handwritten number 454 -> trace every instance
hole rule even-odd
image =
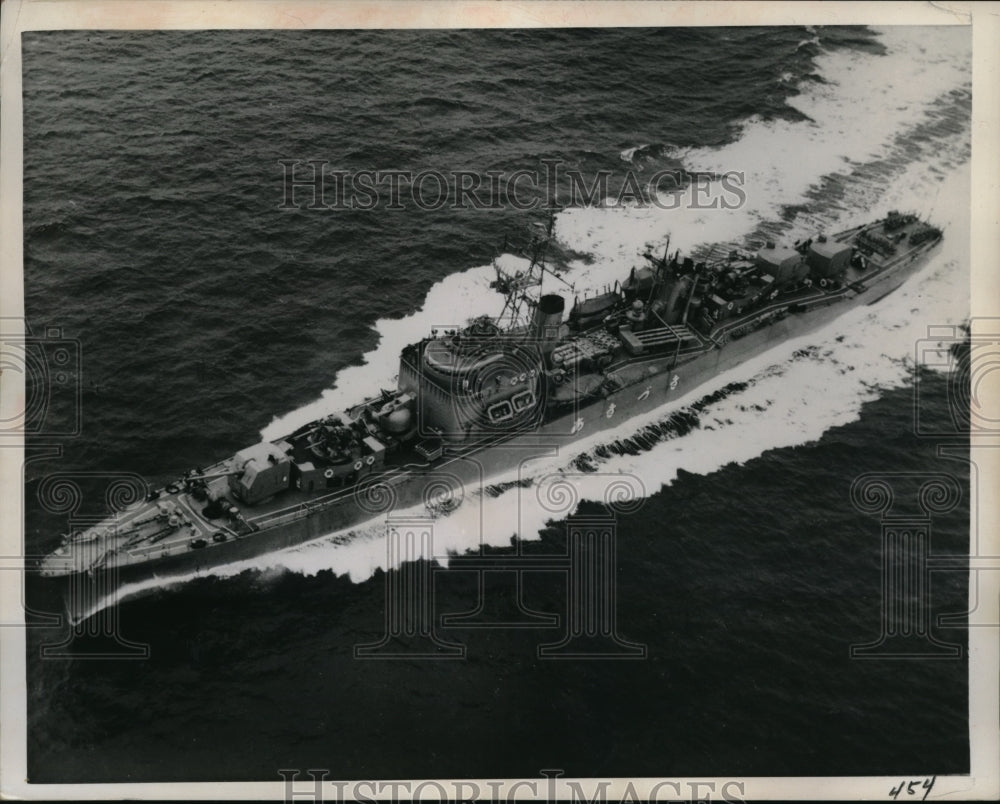
[[[925,799],[933,787],[936,780],[936,775],[928,779],[911,781],[909,782],[901,781],[899,785],[891,789],[889,794],[892,799],[896,799],[905,789],[908,796],[912,796],[917,795],[922,788],[924,792],[921,802]]]

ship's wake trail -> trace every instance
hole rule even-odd
[[[884,389],[903,387],[912,379],[916,343],[926,335],[928,324],[962,324],[968,317],[968,259],[960,256],[967,241],[956,232],[922,272],[878,305],[854,309],[819,332],[801,337],[730,371],[666,408],[623,423],[619,428],[578,441],[558,455],[529,462],[519,470],[492,479],[484,488],[466,489],[459,504],[392,512],[393,516],[434,516],[434,555],[421,556],[447,565],[448,556],[488,547],[509,547],[512,539],[535,540],[549,524],[573,513],[581,500],[606,500],[609,485],[624,477],[640,479],[631,492],[640,499],[675,481],[680,470],[707,475],[731,463],[745,463],[772,449],[802,445],[818,440],[828,429],[857,420],[864,403],[877,398]],[[86,618],[107,605],[207,576],[229,578],[251,571],[262,584],[289,571],[310,576],[326,570],[362,583],[379,570],[391,568],[385,548],[386,518],[379,518],[287,550],[212,569],[206,573],[151,579],[122,587],[117,595],[78,615]],[[547,488],[555,480],[573,487],[574,505],[557,510],[546,504]]]
[[[551,476],[570,477],[580,499],[600,499],[607,476],[630,475],[641,479],[640,495],[652,494],[675,480],[679,469],[705,475],[731,463],[748,462],[767,450],[811,443],[831,428],[857,420],[863,404],[887,389],[905,386],[912,374],[916,345],[931,325],[962,324],[969,316],[969,57],[957,31],[885,29],[882,33],[888,56],[839,50],[815,57],[824,82],[806,82],[792,103],[809,118],[803,122],[746,120],[740,140],[720,148],[670,152],[688,169],[721,173],[738,169],[747,173],[747,201],[740,210],[663,210],[655,207],[566,209],[556,217],[556,239],[593,259],[570,266],[577,290],[602,287],[625,275],[647,243],[662,243],[670,233],[671,247],[689,251],[705,243],[751,239],[773,231],[793,240],[821,229],[844,228],[896,208],[930,214],[946,233],[941,249],[916,276],[878,305],[851,310],[821,331],[787,343],[724,374],[671,406],[569,446],[567,451],[492,480],[484,490],[468,490],[460,504],[436,511],[435,552],[439,560],[486,545],[507,546],[513,536],[531,540],[556,515],[541,502],[540,489]],[[448,277],[430,290],[421,311],[403,319],[378,321],[380,345],[357,366],[342,370],[324,397],[271,423],[261,436],[276,438],[306,422],[356,403],[358,390],[392,386],[401,348],[427,335],[432,327],[453,324],[456,308],[466,317],[498,313],[503,299],[488,289],[494,269],[482,266]],[[250,570],[265,580],[270,573],[332,571],[361,582],[387,564],[384,521],[377,520],[285,551],[213,570],[212,575],[226,578]],[[152,580],[120,590],[119,600],[198,576]],[[507,269],[524,268],[523,260],[506,255]]]
[[[938,253],[906,284],[876,305],[854,309],[818,332],[795,339],[732,370],[666,408],[626,422],[619,427],[576,442],[558,455],[534,461],[517,471],[492,479],[485,488],[468,490],[459,506],[436,519],[434,535],[435,554],[438,559],[484,546],[509,546],[511,538],[534,539],[550,521],[573,512],[569,508],[555,515],[539,489],[558,476],[574,486],[577,500],[603,500],[608,484],[625,475],[640,479],[639,496],[653,494],[676,479],[678,470],[707,475],[731,463],[746,463],[768,450],[813,443],[831,428],[856,421],[864,404],[877,398],[885,389],[905,387],[912,378],[918,341],[926,337],[928,325],[964,324],[969,315],[968,227],[957,214]],[[386,564],[383,532],[375,526],[357,538],[338,543],[321,540],[257,560],[257,564],[310,574],[327,569],[361,581]],[[942,197],[950,204],[967,197],[968,167],[957,170],[942,186]],[[423,507],[403,513],[428,515]]]
[[[721,176],[735,171],[745,176],[745,201],[735,209],[694,204],[692,187],[681,191],[677,200],[661,198],[661,205],[570,208],[556,216],[555,239],[589,259],[572,262],[567,276],[581,296],[611,285],[639,263],[648,243],[661,250],[669,234],[671,247],[698,254],[705,244],[759,245],[765,237],[802,238],[831,227],[848,228],[897,207],[926,214],[946,208],[938,190],[942,179],[969,159],[970,53],[968,32],[956,27],[880,31],[887,55],[841,49],[818,54],[815,68],[824,81],[803,80],[789,103],[807,117],[800,121],[750,119],[739,121],[743,132],[735,142],[716,148],[664,148],[672,165],[682,164],[687,171]],[[495,276],[493,266],[483,265],[446,277],[430,289],[420,310],[402,319],[382,319],[374,324],[380,339],[376,349],[362,357],[362,364],[343,369],[319,399],[272,421],[261,433],[263,440],[275,439],[322,415],[339,412],[356,403],[359,388],[371,393],[394,386],[400,349],[428,335],[434,327],[458,327],[474,316],[500,314],[504,299],[488,287]],[[527,266],[526,260],[507,254],[500,266],[512,273]]]
[[[662,205],[681,204],[679,209],[662,209],[655,205],[623,209],[600,207],[567,210],[560,216],[557,233],[578,251],[591,253],[600,271],[611,266],[612,278],[624,275],[636,261],[639,243],[663,242],[669,231],[673,245],[689,250],[702,244],[720,244],[724,252],[735,246],[759,246],[767,239],[797,240],[825,230],[850,228],[896,208],[939,219],[945,206],[937,188],[944,178],[970,158],[971,46],[968,31],[957,28],[891,28],[879,31],[886,55],[842,49],[820,53],[814,60],[822,81],[802,80],[788,103],[806,117],[802,120],[765,120],[755,116],[738,122],[742,133],[736,141],[720,147],[688,148],[663,147],[661,161],[645,146],[646,155],[654,159],[652,167],[668,169],[679,165],[690,173],[743,176],[744,201],[739,209],[692,207],[693,189],[679,192],[676,199],[661,197]],[[959,209],[968,210],[968,200],[963,198]],[[702,197],[722,198],[719,192]]]
[[[917,342],[926,336],[928,325],[962,324],[968,317],[968,230],[958,222],[950,229],[939,253],[909,282],[876,305],[854,309],[821,330],[789,342],[726,373],[670,406],[576,442],[556,456],[539,459],[491,480],[485,488],[466,489],[459,505],[391,512],[401,516],[435,516],[434,555],[423,556],[447,564],[448,556],[482,548],[509,546],[512,537],[531,541],[551,522],[574,512],[575,505],[556,512],[547,502],[546,489],[554,479],[573,485],[575,500],[604,500],[609,486],[623,477],[639,478],[638,497],[653,494],[676,479],[679,470],[706,475],[732,463],[745,463],[772,449],[816,442],[830,428],[856,421],[865,402],[876,399],[884,389],[904,387],[912,377]],[[291,549],[213,570],[214,576],[227,577],[251,570],[264,576],[289,571],[308,575],[327,570],[359,582],[388,567],[384,518],[363,526],[331,535]],[[950,202],[965,194],[968,170],[959,170],[941,189]]]

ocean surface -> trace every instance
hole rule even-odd
[[[448,628],[441,634],[467,648],[461,661],[356,661],[353,646],[377,641],[385,631],[386,545],[377,526],[200,576],[131,590],[117,610],[121,636],[150,650],[146,659],[40,659],[40,647],[64,640],[64,627],[28,631],[28,758],[31,782],[277,780],[279,768],[329,768],[331,778],[524,777],[557,767],[570,776],[947,774],[969,772],[967,660],[852,660],[850,646],[875,641],[881,632],[881,524],[851,504],[851,483],[863,473],[946,473],[968,487],[961,437],[917,435],[914,414],[954,429],[955,373],[916,359],[930,325],[960,325],[969,318],[968,205],[972,41],[967,28],[786,28],[537,31],[51,32],[24,34],[25,312],[34,335],[72,344],[73,364],[46,378],[44,428],[29,440],[25,490],[27,550],[50,551],[69,524],[38,497],[45,477],[67,472],[81,488],[80,516],[99,516],[109,475],[136,472],[155,485],[392,385],[400,348],[438,327],[499,310],[491,258],[521,264],[532,224],[546,222],[550,188],[521,186],[535,208],[416,208],[309,208],[309,190],[296,189],[297,208],[284,209],[284,160],[322,160],[333,170],[469,171],[479,176],[543,170],[548,159],[589,178],[607,170],[613,198],[633,178],[679,170],[678,198],[695,175],[743,174],[745,201],[736,209],[663,209],[649,203],[561,206],[555,216],[551,263],[579,294],[622,278],[646,248],[705,252],[715,243],[747,246],[842,229],[897,208],[929,216],[947,232],[942,249],[900,290],[697,390],[674,409],[579,445],[536,471],[569,473],[582,491],[578,513],[593,513],[593,478],[624,472],[642,480],[641,505],[617,517],[617,623],[622,639],[647,646],[644,660],[540,660],[537,646],[559,641],[560,629]],[[434,525],[436,611],[447,614],[477,608],[477,575],[447,561],[485,544],[491,554],[559,554],[566,531],[522,484],[507,482],[468,498]],[[938,640],[964,647],[968,581],[962,571],[934,573],[931,603]],[[524,574],[521,601],[536,612],[566,613],[566,580],[558,571]],[[933,554],[968,553],[968,496],[932,522]],[[514,585],[497,582],[485,603],[499,621],[516,609]],[[955,458],[938,455],[943,442],[959,444]],[[565,205],[566,181],[553,194]]]

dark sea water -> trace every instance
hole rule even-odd
[[[687,413],[645,444],[586,445],[566,469],[635,473],[649,492],[642,507],[617,521],[619,632],[648,650],[644,661],[541,660],[536,646],[558,640],[559,630],[448,629],[468,650],[461,661],[357,661],[353,645],[378,640],[384,629],[384,549],[371,533],[346,546],[327,545],[135,595],[118,608],[122,635],[151,649],[147,660],[39,659],[39,646],[60,640],[59,628],[28,632],[28,757],[31,782],[278,780],[278,768],[329,768],[332,778],[518,777],[557,767],[571,776],[938,774],[969,772],[967,660],[852,660],[849,646],[876,640],[881,629],[880,521],[851,505],[851,482],[865,472],[944,472],[969,485],[967,462],[938,456],[938,440],[914,435],[914,400],[926,417],[949,422],[953,376],[924,368],[913,382],[915,344],[930,324],[960,324],[969,313],[961,195],[969,154],[968,33],[753,28],[450,32],[53,32],[24,34],[25,305],[29,326],[79,343],[80,366],[65,381],[83,397],[54,390],[48,428],[78,434],[30,440],[26,473],[26,542],[30,551],[52,550],[67,522],[38,503],[38,483],[53,471],[75,474],[95,515],[103,478],[133,471],[157,484],[388,384],[399,347],[449,316],[472,315],[497,245],[546,213],[513,209],[283,209],[283,160],[323,160],[342,170],[536,171],[549,158],[589,175],[611,170],[613,194],[629,169],[645,179],[659,170],[748,173],[748,204],[732,214],[569,209],[556,216],[553,262],[585,287],[620,278],[648,242],[694,248],[847,224],[893,204],[946,218],[943,254],[891,298],[692,398]],[[968,501],[933,519],[932,550],[945,556],[968,553]],[[439,612],[469,611],[478,599],[474,573],[435,571]],[[543,571],[524,580],[524,602],[538,612],[564,611],[565,582]],[[963,614],[968,582],[962,571],[933,574],[933,614]],[[565,529],[536,511],[521,549],[551,555],[565,547]],[[442,548],[459,554],[477,543],[445,528]],[[937,626],[938,640],[965,646],[965,630]],[[489,604],[510,611],[514,590],[498,586]],[[505,528],[493,549],[511,551]]]

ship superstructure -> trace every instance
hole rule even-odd
[[[373,488],[387,489],[398,506],[420,504],[428,480],[445,474],[461,483],[478,483],[516,464],[532,445],[566,447],[579,437],[664,405],[726,369],[828,321],[855,305],[876,301],[902,283],[941,240],[942,231],[910,214],[893,212],[883,219],[830,236],[819,235],[786,247],[769,242],[756,252],[735,249],[720,261],[697,260],[667,251],[633,270],[620,282],[586,298],[550,291],[572,289],[544,264],[545,237],[538,240],[528,269],[515,275],[498,269],[494,287],[507,298],[502,314],[431,334],[401,351],[397,388],[382,391],[347,410],[306,424],[283,438],[254,445],[208,467],[189,470],[164,487],[149,492],[144,501],[84,531],[67,534],[58,549],[42,561],[41,573],[48,576],[113,573],[124,579],[210,567],[289,546],[371,519],[374,509],[366,503]]]

